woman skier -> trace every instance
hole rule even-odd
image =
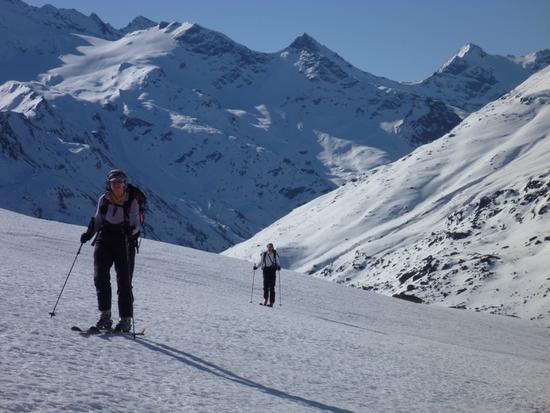
[[[128,178],[122,170],[116,169],[110,171],[107,176],[107,190],[99,199],[96,214],[87,231],[81,235],[81,243],[85,243],[98,233],[95,243],[94,256],[94,282],[96,289],[100,318],[96,325],[97,329],[111,329],[112,325],[111,312],[111,292],[110,270],[114,263],[116,273],[119,317],[121,318],[114,331],[129,332],[131,328],[133,312],[132,278],[134,266],[136,239],[141,227],[139,216],[139,206],[137,200],[130,196],[127,190]]]
[[[281,269],[280,265],[279,256],[272,243],[267,243],[267,250],[261,253],[260,261],[252,267],[255,270],[261,266],[263,273],[263,281],[264,301],[259,304],[272,307],[275,302],[276,271]]]

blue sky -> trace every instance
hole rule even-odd
[[[193,1],[149,0],[96,0],[92,1],[58,0],[27,0],[28,4],[37,6],[51,4],[59,8],[74,8],[85,14],[96,13],[105,21],[119,29],[139,14],[156,21],[191,21],[225,34],[237,42],[257,51],[274,52],[285,48],[298,36],[305,32],[343,57],[359,69],[395,80],[409,81],[425,79],[459,50],[461,46],[469,42],[480,45],[487,53],[520,55],[550,47],[550,0],[311,0],[197,0]]]

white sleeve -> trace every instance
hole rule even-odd
[[[94,217],[94,233],[96,233],[101,227],[103,225],[104,217],[100,212],[100,210],[104,201],[105,194],[103,194],[99,198],[95,216]]]
[[[255,266],[258,268],[262,266],[263,264],[263,253],[261,253],[260,256],[260,258],[258,262]]]
[[[129,214],[129,218],[128,216],[130,226],[134,228],[132,232],[132,236],[138,233],[141,229],[141,224],[139,216],[139,207],[138,203],[136,199],[134,199],[131,204]]]

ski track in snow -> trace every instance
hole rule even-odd
[[[96,322],[97,315],[92,270],[92,249],[88,243],[82,249],[56,311],[56,317],[48,317],[76,253],[82,227],[44,221],[0,210],[0,280],[2,287],[0,306],[0,411],[11,412],[212,412],[499,412],[550,412],[550,330],[524,320],[418,305],[357,290],[282,270],[282,304],[272,309],[259,306],[261,273],[255,273],[255,291],[251,305],[252,263],[186,248],[145,240],[137,260],[134,286],[136,298],[136,329],[147,328],[143,338],[116,335],[84,336],[69,330],[72,325],[88,326]]]

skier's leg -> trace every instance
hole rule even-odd
[[[266,267],[263,270],[263,290],[264,304],[268,304],[269,292],[269,271]]]
[[[275,303],[275,295],[276,275],[276,271],[274,268],[271,274],[270,273],[269,288],[269,293],[270,297],[269,300],[269,304],[272,305]]]
[[[94,282],[96,289],[98,304],[98,309],[103,312],[110,311],[111,309],[111,303],[112,297],[110,278],[110,269],[113,263],[113,257],[111,249],[105,240],[100,239],[97,243],[94,250]]]
[[[133,305],[132,290],[129,269],[130,269],[129,262],[130,254],[127,250],[125,238],[120,238],[119,242],[117,242],[116,251],[114,259],[115,263],[115,268],[117,275],[117,287],[119,314],[120,318],[129,318],[133,317]]]

